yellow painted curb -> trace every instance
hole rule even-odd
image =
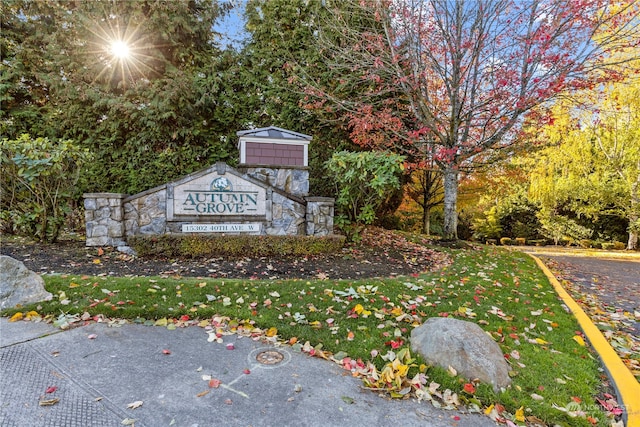
[[[620,400],[625,412],[626,427],[640,427],[640,384],[622,361],[601,332],[582,309],[567,292],[543,262],[536,256],[529,254],[535,261],[548,278],[558,294],[577,319],[586,337],[599,355],[604,366],[613,382]]]

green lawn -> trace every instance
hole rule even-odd
[[[570,426],[609,425],[611,421],[594,400],[605,377],[597,358],[581,340],[578,323],[565,309],[550,284],[531,258],[521,253],[489,247],[479,249],[447,250],[455,262],[441,271],[396,279],[348,281],[320,280],[286,280],[268,281],[246,280],[85,277],[75,276],[45,276],[47,289],[55,295],[54,300],[38,307],[22,307],[22,313],[33,310],[62,324],[74,314],[101,315],[172,328],[195,324],[213,327],[213,331],[261,334],[287,342],[304,351],[337,361],[361,376],[365,386],[384,389],[396,397],[411,396],[429,400],[440,406],[462,405],[524,425],[523,420]],[[513,387],[496,395],[488,385],[471,384],[443,369],[425,366],[419,358],[408,352],[410,331],[428,317],[451,316],[477,323],[499,343],[512,369]],[[2,313],[12,315],[18,310]]]

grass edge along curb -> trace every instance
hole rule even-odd
[[[578,304],[568,293],[545,264],[535,255],[528,254],[533,258],[549,280],[562,300],[573,313],[587,338],[598,354],[609,376],[612,380],[619,398],[622,402],[625,413],[624,418],[626,427],[640,427],[640,393],[640,385],[596,326]]]

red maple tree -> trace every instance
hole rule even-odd
[[[620,77],[620,64],[615,52],[638,46],[639,4],[637,0],[347,0],[342,0],[334,6],[327,0],[331,16],[332,34],[341,33],[342,38],[326,37],[320,32],[317,38],[337,79],[329,87],[306,81],[310,104],[315,108],[341,108],[347,115],[353,140],[361,146],[374,149],[391,149],[407,156],[417,167],[434,160],[444,175],[444,239],[457,239],[457,198],[459,174],[463,168],[470,168],[491,151],[516,144],[523,120],[534,111],[544,121],[544,107],[560,95],[576,89],[592,88],[603,82]]]

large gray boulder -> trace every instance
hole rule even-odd
[[[411,347],[413,351],[421,354],[428,364],[440,366],[446,369],[450,366],[456,370],[458,374],[471,380],[475,379],[491,384],[496,392],[510,385],[509,367],[499,346],[494,340],[475,323],[449,318],[429,318],[424,324],[414,329],[411,334]]]
[[[52,294],[45,290],[43,279],[37,274],[27,269],[25,265],[21,262],[8,256],[0,255],[0,309],[11,308],[17,305],[24,305],[52,299]]]

